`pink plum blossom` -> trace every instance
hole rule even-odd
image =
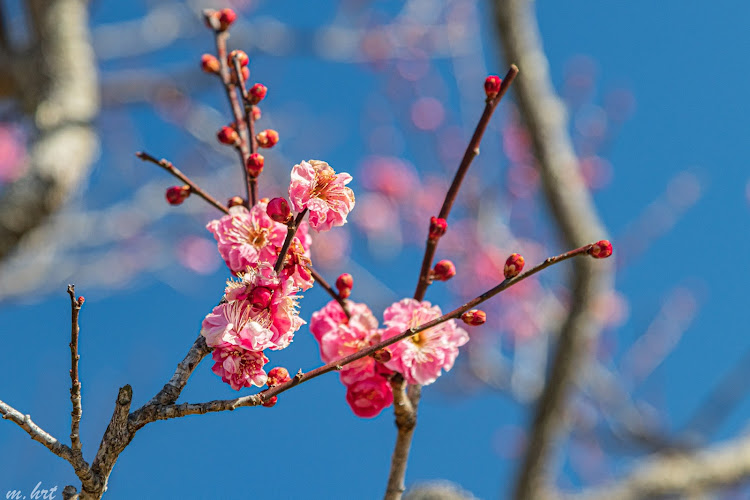
[[[340,325],[348,322],[347,318],[343,310],[337,301],[331,301],[320,310],[313,313],[310,323],[310,330],[313,334],[319,343],[324,334],[336,328]],[[375,318],[367,305],[363,303],[357,303],[347,300],[345,302],[352,317],[358,317],[360,322],[367,325],[367,329],[372,329],[377,328],[377,319]]]
[[[295,211],[300,212],[307,208],[310,213],[309,218],[310,226],[317,231],[328,231],[334,226],[341,226],[345,224],[348,214],[354,206],[355,200],[353,191],[346,186],[353,178],[347,173],[336,174],[334,170],[325,162],[311,159],[308,163],[304,161],[294,166],[292,170],[289,191],[290,201]]]
[[[215,362],[212,370],[235,390],[239,390],[243,387],[257,386],[262,387],[267,382],[267,375],[263,368],[268,361],[265,355],[261,352],[247,350],[239,346],[228,343],[221,343],[215,347],[212,357]]]
[[[391,387],[387,380],[380,375],[358,381],[352,384],[347,387],[346,399],[355,414],[360,417],[369,418],[376,416],[385,408],[389,406],[393,403],[393,395]]]
[[[268,217],[265,203],[260,202],[249,210],[241,206],[232,207],[230,214],[208,223],[207,229],[213,233],[218,245],[219,252],[232,272],[244,272],[248,267],[260,262],[266,262],[275,263],[279,248],[283,245],[287,232],[286,226],[275,222]]]
[[[448,372],[452,367],[458,354],[458,348],[468,342],[469,338],[467,332],[458,326],[453,319],[389,346],[393,357],[384,365],[402,374],[409,384],[427,385],[435,381],[443,369]],[[442,315],[440,308],[425,301],[421,302],[408,298],[395,303],[384,311],[384,321],[388,327],[382,332],[382,339],[391,338],[410,328],[417,327]]]

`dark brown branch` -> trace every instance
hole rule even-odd
[[[297,216],[294,220],[288,227],[288,232],[275,264],[274,269],[276,273],[279,273],[283,267],[287,253],[292,241],[295,236],[300,224],[307,213],[307,208],[304,208]]]
[[[438,217],[447,220],[463,180],[473,160],[479,153],[479,147],[484,133],[497,106],[518,74],[519,70],[515,65],[511,65],[502,82],[498,95],[493,99],[487,99],[484,111],[478,122],[473,135],[467,147],[445,198]],[[427,288],[430,283],[429,275],[439,239],[430,239],[428,236],[425,253],[420,271],[418,284],[414,295],[415,299],[421,301],[424,297]]]
[[[453,319],[459,318],[462,314],[516,284],[550,266],[568,259],[586,254],[592,245],[590,244],[550,258],[512,279],[507,279],[474,299],[448,313],[416,327],[405,330],[398,335],[385,340],[305,373],[298,373],[291,381],[275,386],[256,394],[229,400],[218,400],[197,404],[183,403],[185,404],[147,405],[135,412],[129,417],[131,433],[156,420],[162,420],[219,411],[230,411],[240,407],[256,406],[298,385],[330,372],[339,370],[344,366],[400,341]],[[410,391],[409,396],[413,406],[418,400],[418,389]]]
[[[242,97],[245,123],[247,132],[247,143],[249,147],[249,154],[257,153],[257,144],[254,135],[254,120],[252,116],[252,105],[249,103],[246,83],[242,74],[242,66],[237,55],[233,56],[233,64],[238,81],[238,85]],[[247,192],[247,197],[250,202],[251,207],[255,205],[257,201],[257,179],[249,174],[245,167],[244,170]],[[245,162],[248,160],[246,156]]]
[[[337,301],[346,315],[349,320],[351,315],[346,304],[346,302],[324,279],[314,268],[310,267],[309,266],[309,270],[312,276],[317,283],[326,290],[326,291],[333,299]]]
[[[564,108],[552,86],[537,24],[533,12],[533,2],[529,0],[494,0],[495,15],[506,60],[514,61],[524,70],[514,85],[522,117],[530,133],[546,198],[550,205],[555,222],[560,229],[565,246],[572,247],[606,234],[581,174],[567,129],[567,120]],[[581,259],[575,262],[572,274],[570,308],[559,332],[556,352],[552,358],[550,374],[538,402],[515,489],[515,498],[521,500],[543,498],[553,446],[563,429],[566,398],[582,372],[600,330],[600,321],[593,312],[594,301],[609,289],[610,265],[599,265],[591,260]]]
[[[169,161],[165,159],[158,159],[147,153],[143,152],[137,152],[136,155],[139,159],[153,163],[159,166],[171,174],[190,187],[191,192],[194,193],[218,209],[226,214],[230,214],[228,208],[220,203],[213,197],[198,186],[178,169]]]
[[[80,330],[78,321],[79,313],[83,303],[76,298],[74,285],[68,285],[67,290],[71,300],[71,313],[72,317],[70,350],[71,358],[71,368],[70,372],[71,382],[70,396],[72,405],[71,420],[71,445],[73,452],[82,457],[80,435],[79,428],[82,415],[82,409],[81,386],[78,370],[79,361],[80,357],[78,353],[78,339]]]

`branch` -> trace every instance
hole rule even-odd
[[[165,159],[159,160],[147,153],[143,152],[137,152],[136,155],[139,159],[153,163],[159,166],[183,182],[190,187],[190,191],[194,193],[218,209],[228,215],[229,211],[225,206],[220,203],[213,197],[199,187],[191,180],[186,176],[169,161]]]
[[[546,196],[566,246],[575,246],[592,239],[592,235],[604,236],[605,232],[581,175],[568,132],[564,107],[553,90],[548,72],[548,64],[542,48],[541,40],[530,0],[494,0],[495,14],[506,59],[514,61],[525,69],[515,85],[521,113],[531,135]],[[543,494],[543,484],[547,479],[546,468],[550,461],[552,446],[562,430],[566,398],[585,366],[590,347],[594,345],[600,330],[600,322],[592,312],[593,301],[605,291],[610,280],[609,266],[602,267],[584,259],[574,263],[571,285],[571,307],[559,333],[557,351],[554,356],[549,377],[538,403],[529,435],[529,440],[515,489],[515,497],[519,499],[540,498]]]
[[[314,268],[308,266],[308,270],[310,271],[313,278],[321,287],[323,287],[330,296],[339,303],[347,318],[347,319],[351,319],[351,314],[347,307],[345,299],[341,298],[341,297],[323,278]]]
[[[11,420],[27,432],[32,439],[40,443],[50,450],[51,452],[72,464],[73,462],[73,454],[71,448],[61,443],[55,438],[35,424],[31,419],[30,415],[24,415],[12,407],[0,400],[0,413],[3,419]]]
[[[81,385],[78,372],[78,362],[80,358],[78,351],[78,338],[80,330],[78,320],[79,313],[83,302],[83,296],[80,300],[76,298],[74,285],[70,284],[67,289],[71,299],[71,310],[72,320],[70,349],[71,355],[71,368],[70,372],[71,382],[70,396],[73,409],[71,413],[71,432],[70,436],[72,449],[75,454],[82,457],[79,429],[82,411]]]
[[[243,75],[241,70],[242,66],[236,53],[232,60],[239,87],[243,102],[244,117],[246,126],[249,154],[253,154],[257,152],[257,143],[254,131],[254,119],[252,113],[252,109],[253,105],[249,103],[249,98]],[[255,206],[257,199],[257,177],[251,176],[246,168],[243,168],[245,175],[247,195],[250,206]]]
[[[750,436],[745,436],[722,445],[689,453],[678,453],[666,455],[656,455],[637,466],[633,471],[620,481],[573,495],[560,495],[560,498],[571,500],[635,500],[658,497],[683,497],[691,494],[733,485],[750,478]]]
[[[277,258],[274,268],[275,273],[279,273],[283,267],[288,250],[304,217],[307,213],[308,209],[304,208],[297,216],[293,222],[287,227],[287,235]]]
[[[96,61],[89,37],[87,0],[32,0],[26,3],[30,10],[34,33],[38,35],[32,54],[22,53],[10,68],[18,84],[19,98],[31,112],[36,129],[30,145],[29,167],[26,175],[7,186],[0,198],[0,261],[4,260],[17,246],[25,236],[58,210],[86,176],[97,154],[98,140],[91,124],[99,110]]]
[[[397,437],[391,461],[391,466],[384,500],[399,500],[405,490],[405,474],[412,440],[417,421],[417,411],[421,389],[419,385],[409,386],[415,397],[411,398],[405,392],[405,381],[400,375],[395,377],[390,381],[394,397],[394,412],[397,431]]]
[[[140,411],[147,407],[155,405],[165,405],[174,403],[178,398],[181,392],[184,388],[190,376],[202,359],[210,353],[212,349],[207,346],[203,336],[200,334],[185,357],[178,365],[172,377],[156,395],[138,411]]]

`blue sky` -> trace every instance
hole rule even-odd
[[[635,112],[621,130],[607,157],[614,167],[612,184],[596,193],[596,201],[617,249],[617,238],[663,193],[676,173],[687,169],[700,180],[701,198],[617,275],[617,287],[630,301],[630,321],[611,335],[617,345],[626,347],[642,332],[664,299],[678,285],[696,292],[700,306],[696,317],[670,356],[656,370],[641,395],[663,405],[671,430],[678,432],[715,384],[750,348],[744,327],[750,320],[745,291],[750,271],[743,261],[749,250],[746,137],[750,112],[746,59],[750,43],[746,28],[750,5],[737,2],[633,2],[569,2],[537,1],[540,25],[555,84],[561,85],[566,62],[579,53],[594,58],[603,87],[625,84],[637,98]],[[328,375],[285,394],[274,409],[254,408],[151,424],[140,432],[118,461],[109,482],[108,498],[379,498],[384,488],[395,433],[390,411],[370,421],[353,416],[345,404],[343,385]],[[190,282],[193,290],[180,291],[160,280],[147,279],[115,294],[86,289],[86,283],[75,282],[87,299],[81,318],[81,372],[84,399],[82,431],[85,457],[92,457],[110,417],[117,388],[128,382],[134,387],[134,407],[145,402],[162,386],[197,335],[201,319],[216,302],[227,274],[223,269]],[[497,451],[507,447],[507,429],[525,425],[529,412],[504,395],[486,390],[464,396],[438,390],[442,380],[425,392],[407,476],[407,484],[439,478],[454,481],[481,498],[505,497],[517,463]],[[69,303],[64,287],[35,303],[0,304],[0,321],[7,331],[0,396],[63,441],[69,435]],[[294,136],[282,146],[290,158],[325,157],[333,164],[355,164],[365,148],[359,133],[358,104],[382,81],[368,66],[315,60],[305,53],[286,58],[251,54],[254,68],[272,90],[266,107],[280,115],[302,102],[309,117],[324,113],[341,121],[335,140],[317,142]],[[69,465],[51,454],[10,422],[0,424],[0,494],[11,489],[31,490],[39,480],[46,486],[77,483]],[[261,2],[254,15],[270,15],[298,30],[330,22],[334,7],[292,0],[283,3]],[[174,158],[188,135],[169,127],[148,125],[155,115],[146,108],[132,110],[145,149]],[[203,38],[175,44],[156,55],[103,64],[107,70],[197,59],[211,45],[208,33]],[[232,397],[235,393],[210,372],[209,362],[201,364],[180,401],[198,401]],[[409,249],[397,265],[375,271],[397,293],[409,294],[415,281],[420,249]],[[301,330],[291,348],[275,355],[274,362],[291,368],[312,369],[320,363],[314,341]],[[94,23],[112,22],[142,15],[141,2],[96,2]],[[481,8],[485,63],[491,72],[503,73],[489,9]],[[741,400],[709,440],[727,439],[742,429],[750,413],[750,402]],[[107,178],[113,140],[107,138],[90,187]],[[303,304],[303,319],[328,301],[320,290],[310,290]],[[201,90],[200,98],[224,107],[218,88]],[[103,203],[93,191],[83,191],[84,203]],[[396,2],[379,2],[384,16],[396,10]],[[146,179],[162,175],[155,169],[142,174]],[[200,221],[187,228],[200,235]],[[320,133],[314,125],[301,131]],[[112,132],[112,121],[102,126]]]

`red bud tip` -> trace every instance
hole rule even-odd
[[[248,158],[246,163],[246,167],[248,174],[252,177],[258,177],[263,170],[264,164],[264,157],[257,153],[252,153]]]
[[[244,205],[244,199],[238,196],[233,196],[235,197],[230,198],[227,203],[228,208],[230,208],[236,206]]]
[[[510,279],[518,275],[522,271],[525,264],[524,258],[518,253],[513,253],[515,254],[510,255],[506,261],[504,269],[504,275],[506,279]]]
[[[207,73],[213,73],[215,74],[220,72],[220,64],[218,59],[214,56],[210,54],[204,54],[201,58],[201,66],[203,71]]]
[[[84,304],[85,300],[84,296],[79,296],[77,300],[79,305],[80,306]]]
[[[375,352],[370,356],[375,360],[380,363],[387,363],[392,357],[392,353],[386,348],[385,348]]]
[[[237,17],[236,13],[232,9],[226,8],[219,11],[218,16],[220,27],[220,31],[224,31],[228,29],[233,23]]]
[[[440,260],[434,267],[432,273],[432,279],[435,281],[446,281],[450,279],[456,275],[456,270],[455,266],[452,261],[448,260]]]
[[[166,198],[169,204],[174,205],[179,205],[183,203],[185,199],[187,199],[190,194],[190,188],[187,184],[182,186],[172,186],[166,190]]]
[[[250,102],[254,105],[257,104],[264,99],[267,93],[267,87],[259,83],[255,83],[251,88],[248,93]]]
[[[267,213],[270,218],[276,222],[285,224],[292,220],[292,213],[288,203],[284,198],[278,197],[269,201],[267,207]]]
[[[232,127],[228,126],[223,126],[217,134],[217,138],[220,143],[230,145],[236,145],[240,139],[238,134],[236,130]]]
[[[245,51],[239,50],[232,50],[227,58],[229,67],[234,67],[234,59],[236,58],[239,62],[242,67],[248,66],[249,62],[249,57]]]
[[[273,294],[273,292],[267,287],[260,286],[253,289],[250,295],[249,299],[251,303],[254,308],[263,310],[267,308],[270,304]]]
[[[283,367],[275,367],[268,372],[267,385],[271,387],[285,383],[291,380],[289,373],[287,369]]]
[[[340,296],[343,298],[347,298],[350,294],[351,290],[353,287],[353,278],[351,274],[347,273],[342,273],[337,279],[335,284]]]
[[[502,79],[496,75],[491,75],[486,78],[484,85],[486,95],[490,99],[494,99],[498,95],[502,83]]]
[[[241,71],[242,77],[245,82],[249,80],[250,76],[250,71],[248,67],[242,67]]]
[[[480,310],[473,309],[466,312],[462,314],[461,318],[463,322],[469,325],[474,326],[478,326],[484,324],[486,321],[486,313]]]
[[[261,109],[257,106],[253,106],[251,111],[253,120],[256,121],[260,119],[262,114]]]
[[[268,129],[261,132],[256,135],[256,140],[259,147],[264,148],[271,148],[277,144],[279,140],[279,136],[278,132],[272,129]]]
[[[591,256],[598,259],[607,258],[611,256],[613,252],[613,248],[611,242],[607,240],[602,240],[592,245],[588,252]]]
[[[262,406],[267,407],[272,407],[276,404],[278,399],[277,396],[273,396],[267,401],[263,403],[262,402]]]
[[[434,240],[438,239],[446,232],[447,228],[447,223],[445,219],[432,216],[430,222],[429,235],[429,239]]]

